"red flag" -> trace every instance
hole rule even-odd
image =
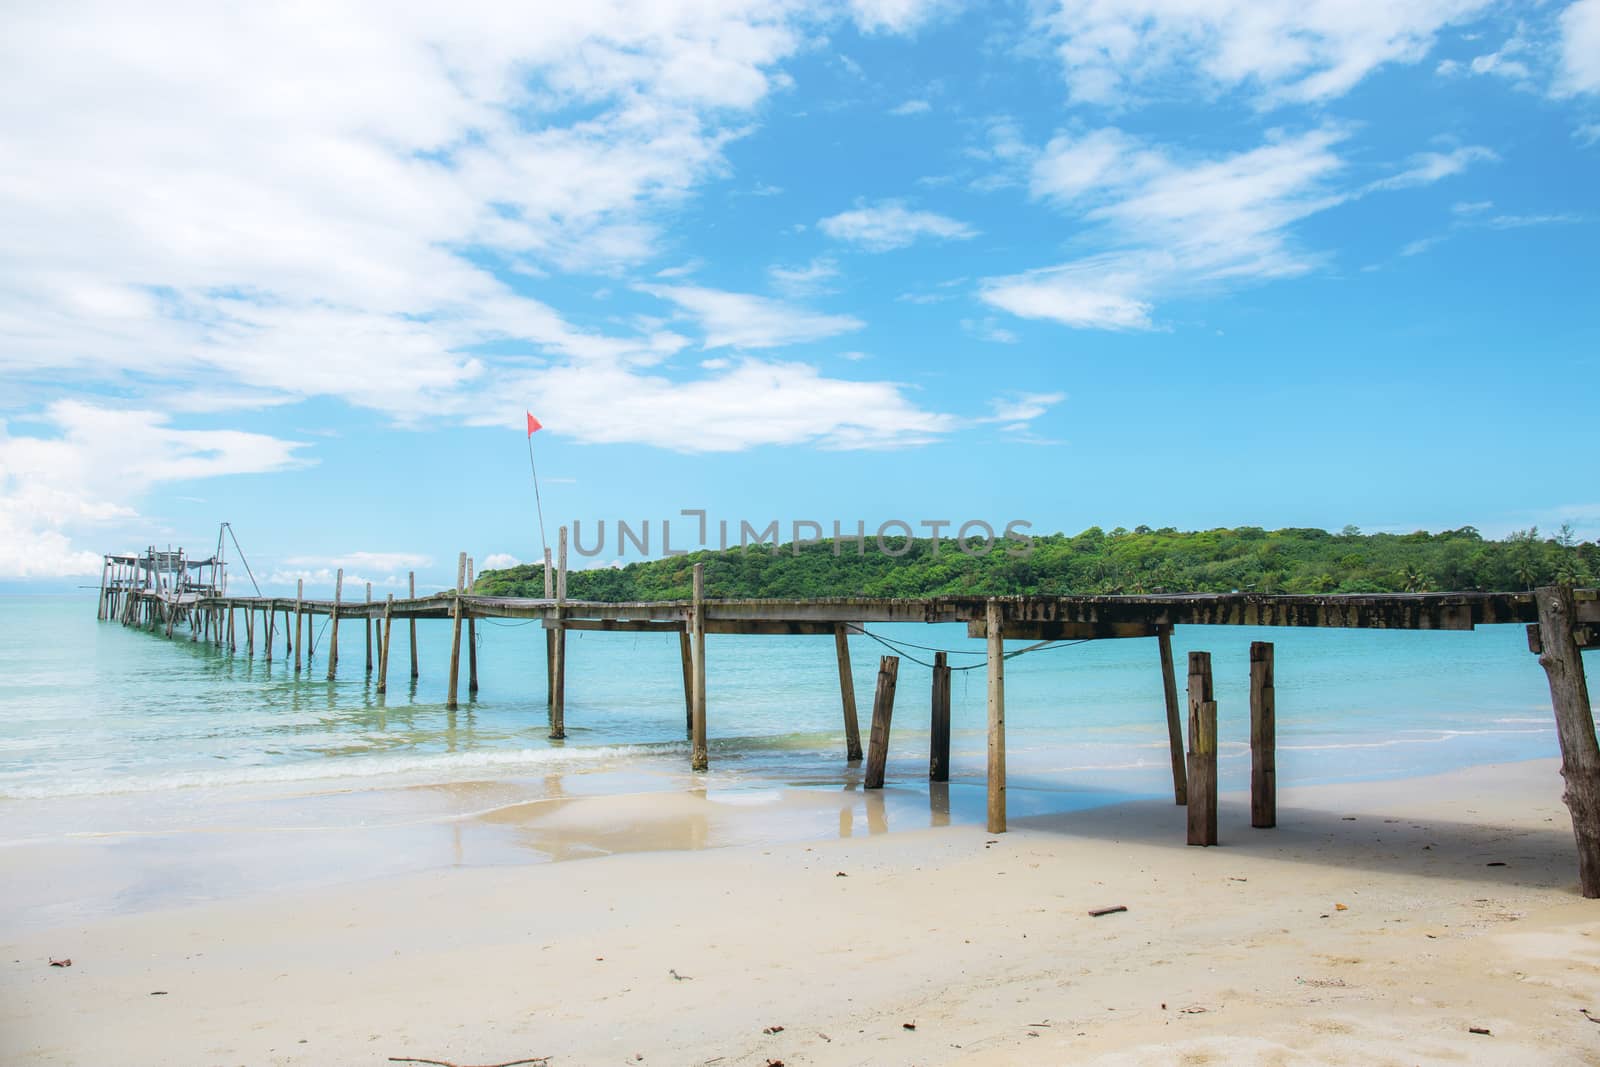
[[[530,437],[534,433],[542,428],[542,424],[530,413],[526,413],[527,423],[527,432]]]

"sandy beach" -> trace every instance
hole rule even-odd
[[[1244,797],[1224,795],[1220,848],[1184,847],[1181,809],[1154,801],[1016,820],[1004,836],[961,825],[780,844],[697,849],[676,832],[706,798],[680,794],[601,799],[568,806],[562,823],[574,844],[606,827],[633,826],[628,848],[573,862],[450,868],[120,915],[30,931],[6,943],[0,1057],[10,1064],[382,1064],[397,1056],[481,1064],[548,1056],[553,1064],[1306,1063],[1594,1063],[1600,1056],[1600,908],[1576,895],[1572,838],[1554,760],[1473,768],[1433,778],[1283,790],[1278,830],[1250,830]],[[1116,904],[1128,910],[1096,918],[1089,911]],[[23,853],[8,849],[8,881]]]

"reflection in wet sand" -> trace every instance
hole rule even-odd
[[[948,782],[930,782],[929,789],[929,799],[930,825],[936,827],[949,826],[951,821],[950,802],[950,788]]]

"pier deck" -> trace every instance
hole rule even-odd
[[[1586,897],[1600,897],[1600,758],[1581,652],[1600,647],[1600,591],[1557,586],[1519,593],[1412,593],[1361,595],[1190,594],[888,598],[716,599],[705,597],[703,564],[696,564],[692,599],[644,602],[600,602],[567,600],[564,529],[560,568],[545,567],[545,597],[527,598],[471,595],[471,563],[461,554],[455,590],[374,601],[369,583],[362,601],[345,601],[341,570],[332,600],[287,597],[229,596],[220,559],[189,562],[179,553],[153,553],[149,559],[108,556],[98,614],[173,635],[181,624],[192,640],[238,649],[237,617],[243,616],[246,654],[254,655],[258,635],[269,662],[276,642],[297,673],[310,664],[300,647],[308,618],[331,618],[326,653],[328,678],[338,671],[340,621],[361,621],[366,629],[366,670],[386,692],[390,638],[396,620],[411,626],[411,677],[418,677],[415,630],[418,621],[447,620],[453,627],[445,706],[457,707],[463,628],[468,640],[469,694],[477,689],[477,647],[471,636],[478,619],[540,620],[545,632],[550,739],[565,737],[565,635],[570,631],[678,633],[680,639],[687,733],[693,770],[707,769],[705,635],[833,636],[838,663],[847,761],[863,757],[848,647],[850,636],[872,623],[966,623],[968,636],[987,640],[988,712],[988,830],[1006,830],[1005,681],[1006,662],[1030,648],[1007,652],[1005,640],[1045,643],[1066,640],[1156,638],[1162,675],[1175,802],[1188,808],[1188,843],[1216,845],[1216,720],[1210,653],[1192,652],[1188,664],[1188,736],[1186,745],[1170,636],[1176,626],[1304,627],[1468,631],[1480,625],[1524,624],[1549,682],[1579,858],[1580,889]],[[1269,642],[1254,642],[1250,657],[1252,827],[1267,828],[1276,824],[1274,650]],[[883,656],[873,700],[866,784],[881,788],[898,673],[898,656]],[[930,773],[937,782],[949,767],[949,667],[942,652],[934,660]],[[188,575],[208,568],[204,582]]]

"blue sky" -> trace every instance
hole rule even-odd
[[[332,567],[384,587],[413,568],[427,587],[448,582],[458,549],[499,564],[539,553],[521,413],[533,410],[548,523],[650,522],[702,507],[717,521],[1027,520],[1035,531],[1123,525],[1549,529],[1569,520],[1587,538],[1600,534],[1600,503],[1588,447],[1600,386],[1600,0],[1520,5],[1451,0],[1325,5],[1217,0],[987,4],[878,0],[831,4],[636,1],[569,6],[461,3],[439,18],[371,7],[221,13],[74,4],[9,8],[0,40],[0,243],[0,582],[53,588],[98,571],[98,553],[158,542],[204,546],[231,520],[259,576],[324,584]]]

